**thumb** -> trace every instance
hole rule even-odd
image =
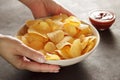
[[[32,60],[40,63],[44,63],[46,61],[44,55],[42,53],[31,48],[26,46],[27,45],[22,44],[20,49],[19,50],[20,54],[18,55],[24,56]]]

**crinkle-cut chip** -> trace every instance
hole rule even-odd
[[[56,15],[50,18],[55,21],[55,20],[63,22],[61,21],[63,21],[67,18],[69,17],[65,14],[59,14],[61,15]]]
[[[44,47],[44,50],[48,52],[52,52],[56,50],[56,47],[54,43],[52,42],[47,42]]]
[[[66,32],[71,36],[75,36],[77,34],[77,30],[75,26],[73,26],[68,23],[69,24],[65,24],[63,28],[64,31]]]
[[[75,39],[72,45],[71,46],[69,55],[70,53],[71,57],[77,57],[81,55],[82,49],[82,45],[80,41],[80,39]]]
[[[45,34],[52,31],[51,30],[51,29],[48,23],[44,21],[42,21],[40,22],[35,24],[30,27],[29,29],[34,30],[40,33]]]
[[[47,34],[48,38],[53,42],[56,44],[60,42],[64,37],[64,32],[62,30],[58,30]]]
[[[40,20],[29,20],[26,22],[26,26],[30,28],[32,26],[35,24],[37,24],[41,22],[43,20],[38,19]]]
[[[37,41],[44,42],[48,41],[48,38],[42,35],[35,33],[27,33],[25,36],[26,40],[27,38],[28,43],[32,43],[33,41]]]
[[[46,60],[60,60],[61,59],[58,55],[54,54],[47,53],[45,56],[46,56]]]
[[[59,49],[59,50],[63,48],[63,47],[67,45],[71,45],[71,43],[67,42],[61,42],[56,45],[57,49]]]
[[[89,25],[83,24],[81,24],[79,28],[81,30],[80,33],[81,34],[88,35],[92,35],[93,34],[91,29],[90,29]]]
[[[67,18],[64,20],[65,25],[67,23],[68,23],[73,26],[78,27],[79,27],[81,23],[80,20],[73,16],[71,16]]]
[[[32,41],[32,42],[28,44],[28,46],[36,50],[38,50],[43,49],[43,45],[44,46],[42,42],[35,40],[37,41]]]
[[[71,46],[67,45],[65,46],[60,50],[56,50],[57,53],[64,59],[72,58],[71,57],[69,54],[70,47]]]

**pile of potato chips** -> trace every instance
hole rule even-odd
[[[80,56],[88,52],[95,46],[96,42],[96,37],[91,29],[89,25],[84,23],[75,17],[73,16],[68,16],[64,14],[62,14],[58,15],[52,16],[48,18],[39,19],[35,20],[31,20],[27,21],[25,25],[27,28],[26,33],[21,35],[16,36],[23,42],[23,43],[32,48],[43,53],[47,60],[60,60],[72,58]]]

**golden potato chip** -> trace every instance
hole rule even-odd
[[[66,25],[67,23],[70,24],[71,26],[78,27],[79,27],[81,23],[80,20],[73,16],[69,16],[71,17],[66,18],[64,22]]]
[[[32,26],[36,24],[38,24],[43,20],[38,19],[40,20],[29,20],[26,22],[26,26],[30,28]]]
[[[90,25],[82,24],[81,24],[79,28],[81,30],[80,33],[81,34],[88,35],[92,35],[92,31],[89,26]]]
[[[83,51],[82,50],[82,54],[89,52],[94,46],[96,42],[96,37],[94,36],[85,37],[90,40],[87,41],[87,44]],[[84,45],[85,45],[85,44],[84,43]]]
[[[89,37],[85,37],[81,44],[82,44],[82,49],[86,48],[86,47],[88,44],[90,38]]]
[[[68,23],[69,24],[64,24],[63,30],[66,32],[71,36],[72,36],[76,35],[77,31],[76,27],[71,25]]]
[[[65,20],[65,19],[69,17],[65,14],[59,14],[61,15],[56,15],[50,18],[53,19],[55,21],[56,20],[57,21],[61,21],[61,22]]]
[[[80,34],[82,35],[79,35],[78,40],[79,38],[81,42],[86,38],[84,34]]]
[[[56,45],[57,49],[61,49],[65,46],[67,45],[71,45],[70,41],[71,42],[73,40],[75,40],[70,36],[66,36],[57,44]]]
[[[44,46],[42,42],[35,40],[37,41],[32,41],[32,42],[28,44],[28,46],[36,50],[38,50],[43,49],[43,45]]]
[[[65,46],[60,50],[56,50],[56,51],[63,59],[67,59],[72,57],[69,55],[70,47],[71,46],[67,45]]]
[[[58,30],[50,33],[47,33],[48,38],[53,42],[56,43],[60,42],[64,37],[64,32],[62,30]]]
[[[72,45],[71,46],[69,54],[72,56],[70,57],[77,57],[81,55],[82,49],[82,45],[80,41],[80,39],[75,39]]]
[[[95,44],[96,43],[92,42],[88,45],[87,46],[83,51],[82,54],[89,52],[94,46]]]
[[[41,52],[39,53],[45,56],[47,52],[43,49],[41,49],[37,51]]]
[[[22,35],[21,39],[24,44],[28,45],[29,44],[27,39],[23,36]]]
[[[40,22],[35,24],[31,26],[28,30],[33,30],[43,34],[45,34],[52,31],[51,30],[51,29],[48,23],[44,21],[42,21]]]
[[[46,60],[60,60],[61,59],[58,55],[54,54],[47,53],[46,56]]]
[[[26,22],[26,26],[29,27],[35,24],[37,22],[34,20],[30,20]]]
[[[16,36],[17,38],[21,40],[24,44],[28,45],[29,44],[27,40],[24,36]]]
[[[47,42],[44,47],[44,50],[48,52],[52,52],[56,50],[56,47],[54,43],[52,42]]]
[[[33,33],[27,33],[25,36],[25,37],[28,41],[28,43],[30,43],[34,41],[46,42],[48,39],[45,37],[39,34]]]
[[[59,43],[56,45],[57,49],[61,49],[65,46],[67,45],[71,45],[71,43],[67,42],[63,42]]]
[[[60,30],[62,28],[63,24],[62,22],[58,21],[54,21],[51,19],[45,19],[45,20],[49,25],[52,31]]]

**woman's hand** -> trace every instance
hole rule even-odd
[[[0,35],[0,56],[2,57],[14,66],[19,69],[23,69],[35,72],[59,72],[59,68],[60,70],[59,66],[53,65],[44,64],[45,60],[44,56],[41,53],[34,50],[30,48],[25,45],[19,40],[13,37],[4,35]],[[31,59],[33,61],[28,60]],[[27,59],[28,57],[29,59]]]
[[[69,15],[67,16],[74,15],[72,13],[65,9],[61,6],[52,0],[19,0],[26,5],[32,12],[34,17],[36,18],[47,17],[45,16],[56,15],[62,13]]]
[[[44,56],[41,53],[34,50],[30,48],[25,45],[19,40],[15,38],[10,36],[0,35],[0,55],[10,63],[14,66],[19,69],[23,69],[35,72],[59,72],[60,67],[56,65],[54,65],[44,64],[45,60]],[[62,13],[69,15],[69,16],[73,14],[71,13],[56,3],[52,0],[19,0],[23,3],[30,9],[33,14],[34,17],[37,18],[45,17],[47,16],[54,15]],[[32,60],[29,60],[30,59]]]

